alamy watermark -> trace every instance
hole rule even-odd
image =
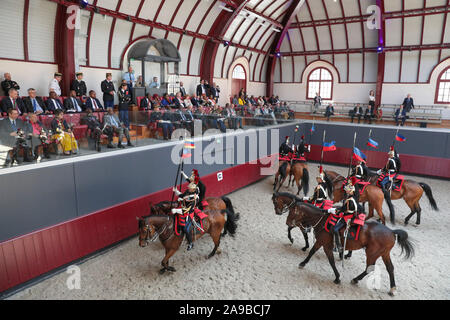
[[[80,290],[81,288],[81,271],[79,267],[74,265],[67,267],[66,273],[69,274],[66,281],[66,285],[67,287],[70,291],[75,290]]]

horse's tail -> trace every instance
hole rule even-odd
[[[222,212],[226,213],[227,217],[227,219],[225,223],[225,234],[229,232],[231,236],[234,236],[236,232],[237,226],[237,222],[239,219],[239,213],[235,213],[235,212],[230,199],[226,197],[222,197],[222,199],[226,204],[227,208],[226,210],[222,210]]]
[[[408,234],[406,231],[402,230],[393,230],[393,232],[397,237],[397,241],[401,248],[402,249],[401,254],[405,253],[405,259],[409,259],[413,257],[414,255],[414,247],[412,243],[408,238]]]
[[[437,204],[433,196],[432,191],[430,186],[424,183],[419,183],[420,187],[421,186],[425,193],[428,199],[433,210],[438,211],[439,211]]]
[[[324,171],[325,181],[327,188],[329,198],[332,199],[333,197],[334,188],[333,184],[330,179],[326,171]]]
[[[306,197],[308,195],[309,191],[309,173],[307,169],[308,168],[303,168],[302,181],[303,190]]]
[[[286,178],[287,172],[287,167],[288,163],[287,162],[283,162],[279,168],[279,173],[281,177],[281,181],[282,181]]]

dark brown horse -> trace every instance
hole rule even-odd
[[[291,167],[290,162],[286,161],[280,161],[279,166],[279,168],[276,174],[275,173],[275,178],[273,186],[273,191],[277,191],[277,193],[282,186],[287,178],[290,174],[290,171]]]
[[[363,203],[368,202],[369,204],[369,214],[368,218],[373,217],[375,208],[379,216],[382,223],[385,224],[385,218],[382,210],[382,206],[384,199],[384,195],[381,189],[373,185],[369,185],[365,188],[363,193],[359,195],[359,202]],[[341,201],[345,198],[345,193],[342,187],[345,177],[333,171],[324,171],[326,177],[331,183],[333,187],[333,196],[332,200],[336,203]],[[388,201],[387,203],[390,208],[391,216],[394,209],[392,205]]]
[[[405,179],[403,183],[402,187],[400,191],[391,191],[390,196],[391,200],[405,199],[404,200],[412,212],[405,218],[405,225],[407,225],[412,217],[417,213],[416,225],[420,225],[421,221],[421,213],[420,200],[425,192],[431,206],[434,211],[439,211],[437,205],[432,193],[431,187],[424,183]],[[369,181],[375,186],[378,179],[378,175],[371,173]],[[395,213],[391,211],[391,223],[395,224]]]
[[[366,260],[366,270],[351,281],[352,284],[356,284],[364,278],[373,269],[378,258],[382,257],[390,278],[390,290],[389,295],[394,296],[396,289],[394,274],[394,267],[391,261],[390,252],[397,241],[405,254],[406,260],[414,256],[414,249],[412,244],[408,239],[408,233],[402,230],[392,230],[380,223],[372,221],[367,223],[361,228],[358,240],[348,240],[346,243],[346,249],[353,251],[365,248]],[[325,214],[318,208],[302,202],[296,202],[296,204],[291,210],[287,222],[292,226],[312,226],[317,240],[304,261],[300,263],[299,268],[303,269],[317,250],[318,251],[322,246],[333,270],[335,275],[334,284],[340,284],[340,275],[336,267],[333,252],[333,248],[334,244],[333,235],[325,230],[325,223],[329,214]],[[296,198],[278,194],[274,194],[272,198],[276,211],[280,212]],[[344,230],[341,230],[341,240],[343,245],[343,234]]]
[[[162,275],[165,271],[176,272],[175,268],[169,266],[169,260],[179,248],[183,241],[184,234],[177,235],[175,232],[175,217],[172,215],[153,215],[145,217],[138,218],[139,238],[139,247],[146,247],[150,241],[154,241],[158,236],[165,249],[165,256],[161,263],[163,267],[160,271]],[[203,212],[209,216],[204,219],[203,225],[204,233],[197,233],[193,238],[194,241],[206,234],[210,235],[214,243],[214,247],[208,258],[212,257],[216,254],[221,252],[219,248],[222,230],[226,229],[233,237],[236,233],[238,216],[234,215],[227,210],[212,210],[208,208]],[[228,217],[225,219],[225,214]]]

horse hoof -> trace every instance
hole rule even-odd
[[[347,254],[349,255],[345,255],[345,260],[347,260],[351,258],[351,255]]]
[[[341,283],[342,282],[338,279],[335,279],[333,282],[337,285]]]
[[[222,252],[222,251],[219,247],[216,251],[216,254],[221,254]]]
[[[309,247],[305,247],[301,249],[303,252],[306,252],[308,248]]]
[[[391,289],[389,293],[390,296],[392,297],[396,295],[396,287],[395,287],[391,288]]]
[[[299,269],[304,269],[305,265],[305,263],[300,263],[299,265]]]
[[[162,268],[159,272],[160,275],[161,273],[161,275],[165,273],[166,272],[166,268]]]
[[[358,280],[354,279],[352,279],[351,282],[351,284],[356,285],[358,284]]]
[[[169,267],[166,269],[170,272],[176,272],[176,269],[173,267]]]
[[[294,239],[289,239],[292,245],[293,243],[294,245]]]
[[[409,222],[410,221],[405,220],[404,225],[407,226]]]

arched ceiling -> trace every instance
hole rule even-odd
[[[273,49],[273,44],[285,27],[285,17],[291,6],[298,4],[298,0],[93,0],[89,0],[90,14],[85,14],[87,39],[92,43],[85,44],[87,65],[117,68],[121,57],[116,53],[137,39],[144,37],[165,38],[171,40],[181,52],[185,64],[180,71],[187,75],[200,75],[201,70],[200,61],[205,49],[205,43],[215,42],[217,49],[215,53],[213,76],[221,78],[226,76],[229,65],[238,57],[245,56],[249,61],[251,71],[250,80],[266,82],[266,72]],[[282,59],[277,60],[275,82],[298,82],[302,68],[312,61],[319,59],[326,60],[339,67],[344,82],[372,81],[375,72],[368,70],[367,63],[376,60],[376,49],[379,41],[378,32],[367,28],[365,24],[370,15],[367,10],[371,6],[376,4],[378,0],[303,0],[300,10],[293,20],[281,44]],[[417,52],[420,70],[422,56],[432,51],[437,52],[435,60],[439,61],[449,55],[448,49],[450,41],[449,0],[389,0],[385,3],[385,51],[394,52],[402,58],[412,51]],[[101,55],[95,49],[92,39],[105,45],[108,50],[108,58],[101,62]],[[211,36],[217,26],[229,26],[222,37]],[[65,5],[79,2],[75,0],[48,0]],[[354,73],[353,68],[361,75],[353,79],[349,75]],[[352,66],[350,59],[360,61],[358,66]],[[101,18],[110,24],[99,26]],[[229,41],[229,46],[222,45],[223,40]],[[426,78],[417,72],[417,78]],[[110,36],[105,40],[105,32]]]

